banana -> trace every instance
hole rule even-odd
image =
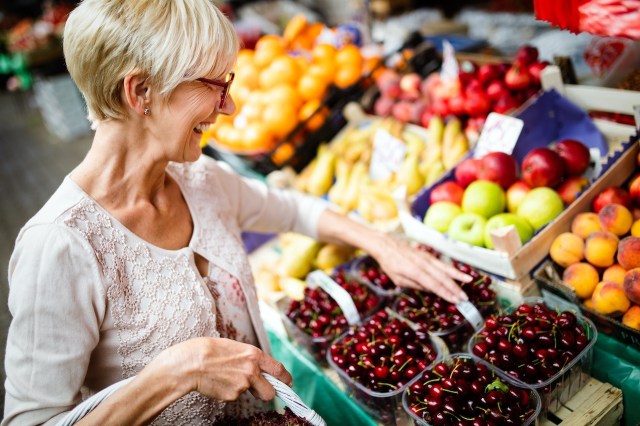
[[[331,244],[325,244],[319,251],[315,260],[315,266],[319,269],[323,270],[326,272],[331,270],[337,266],[344,264],[352,257],[355,251],[355,248],[346,246],[342,246]]]
[[[368,179],[368,165],[362,162],[357,162],[353,167],[348,182],[341,205],[346,211],[350,211],[356,208],[358,203],[358,197],[362,186]]]
[[[336,155],[325,145],[321,145],[318,150],[317,159],[317,164],[312,172],[306,185],[306,191],[311,194],[318,196],[322,196],[326,194],[330,188],[333,182],[334,172],[336,160]]]
[[[282,277],[304,278],[312,268],[314,260],[320,248],[321,243],[310,237],[299,234],[293,237],[289,244],[284,247],[277,269],[277,273]]]
[[[402,138],[405,142],[407,146],[407,153],[414,153],[418,155],[425,150],[426,144],[422,138],[416,134],[405,128],[402,134]]]
[[[425,177],[425,185],[428,186],[434,183],[446,170],[442,161],[437,161],[430,166],[427,173]]]
[[[421,155],[421,162],[430,165],[436,161],[441,160],[444,125],[442,119],[438,116],[433,116],[431,119],[429,124],[428,135],[426,146]]]
[[[456,166],[465,156],[468,153],[469,149],[467,138],[463,132],[459,132],[455,137],[454,141],[448,148],[443,151],[442,161],[446,169],[449,170]]]
[[[336,177],[335,182],[331,188],[328,193],[328,198],[331,202],[337,206],[341,206],[342,205],[352,168],[351,165],[344,160],[338,159],[336,166]]]
[[[417,153],[408,152],[396,175],[396,183],[399,185],[404,185],[406,188],[407,195],[412,195],[418,192],[423,186],[425,180],[419,170],[419,159]]]
[[[361,217],[368,222],[372,223],[380,221],[384,221],[396,218],[398,214],[397,206],[395,201],[389,192],[377,187],[372,186],[364,189],[361,193],[357,208]]]
[[[294,188],[302,192],[306,192],[307,184],[310,176],[315,168],[317,163],[317,159],[315,157],[298,175],[296,179],[294,184]]]

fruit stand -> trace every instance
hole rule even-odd
[[[315,156],[300,158],[305,146],[299,139],[291,157],[264,177],[270,184],[300,190],[329,200],[340,211],[399,237],[473,275],[474,285],[465,289],[482,320],[478,328],[462,309],[425,293],[396,289],[371,257],[293,235],[274,236],[252,253],[251,260],[274,353],[294,375],[294,390],[330,424],[471,424],[475,412],[483,419],[542,425],[637,425],[640,415],[634,402],[640,388],[638,329],[633,281],[640,219],[639,190],[632,179],[640,166],[637,130],[629,120],[640,101],[639,92],[564,84],[559,69],[539,60],[535,48],[523,47],[511,58],[434,52],[418,44],[403,46],[401,62],[390,65],[387,56],[352,83],[344,103],[326,103],[325,121],[314,130],[306,129]],[[592,288],[576,297],[583,275],[573,281],[566,271],[595,259]],[[589,222],[576,224],[575,218],[598,205],[591,219],[616,237],[599,242]],[[272,143],[274,148],[286,146],[306,124],[304,120],[291,133]],[[347,305],[333,294],[332,285],[353,296]],[[323,270],[331,284],[318,284],[316,271]],[[454,80],[446,77],[453,57],[457,63]],[[468,408],[450,394],[464,394]],[[510,392],[509,401],[520,399],[517,408],[502,399]],[[587,229],[569,236],[574,227]],[[469,385],[480,398],[472,400]]]

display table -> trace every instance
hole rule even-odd
[[[376,425],[377,423],[356,403],[309,357],[288,340],[282,331],[268,327],[268,333],[272,346],[273,356],[285,365],[293,376],[294,382],[293,388],[303,400],[323,417],[328,425]],[[604,335],[599,335],[593,357],[592,376],[599,381],[609,383],[623,391],[624,416],[621,425],[628,426],[636,426],[640,424],[640,366],[640,352],[625,346],[616,340]],[[607,418],[592,424],[596,425],[609,425]],[[616,408],[607,409],[610,414],[608,417],[613,417]],[[555,424],[547,420],[544,426],[550,426]],[[569,414],[567,421],[571,419]]]

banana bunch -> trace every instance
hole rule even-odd
[[[449,119],[445,124],[441,117],[437,116],[433,116],[430,121],[428,131],[428,138],[426,146],[421,155],[420,170],[425,180],[425,185],[429,186],[435,182],[444,172],[453,168],[462,160],[469,150],[469,144],[466,136],[462,128],[460,120],[454,117]]]

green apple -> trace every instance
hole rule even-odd
[[[491,231],[512,225],[514,226],[523,244],[531,238],[534,232],[532,226],[523,218],[513,213],[503,213],[496,215],[489,219],[485,227],[484,236],[484,243],[487,248],[495,248],[491,239]]]
[[[428,208],[424,218],[424,224],[442,233],[446,233],[452,220],[457,216],[462,213],[461,207],[452,202],[446,201],[440,201],[433,204]]]
[[[497,214],[504,212],[506,204],[506,199],[504,190],[496,183],[490,181],[478,180],[471,183],[464,191],[462,202],[462,211],[466,213],[475,213],[480,215],[487,219]]]
[[[453,239],[473,245],[482,247],[484,244],[484,231],[487,221],[482,215],[475,213],[468,212],[466,213],[462,213],[455,217],[451,223],[448,230],[448,235]]]
[[[536,231],[544,226],[558,216],[564,209],[564,204],[558,193],[552,189],[547,187],[537,187],[528,192],[518,207],[517,215],[527,220]]]

